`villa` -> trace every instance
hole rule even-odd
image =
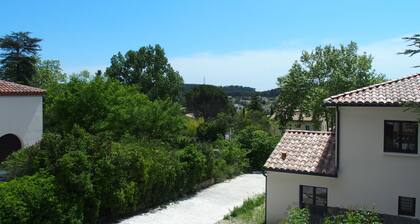
[[[420,197],[420,182],[419,173],[420,169],[419,140],[419,111],[412,108],[411,105],[420,105],[420,73],[393,81],[389,81],[333,96],[324,100],[324,106],[336,109],[336,127],[334,132],[297,130],[288,130],[284,135],[264,165],[266,176],[266,224],[277,223],[287,215],[288,209],[295,207],[306,207],[314,214],[321,214],[332,209],[344,209],[348,208],[361,209],[373,209],[380,214],[416,219],[420,219],[420,206],[415,204]]]

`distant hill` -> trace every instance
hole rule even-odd
[[[264,97],[273,98],[278,96],[279,94],[279,88],[277,88],[273,89],[264,91],[260,91],[259,94],[260,96]]]
[[[221,86],[222,90],[229,96],[237,97],[242,96],[251,96],[256,93],[256,92],[255,88],[239,86],[233,85],[229,85],[231,86]]]
[[[263,97],[273,98],[277,96],[279,92],[278,88],[273,89],[264,91],[257,91],[254,89],[256,88],[233,85],[228,85],[230,86],[219,86],[228,96],[237,97],[248,97],[257,94]],[[195,87],[199,86],[201,84],[184,84],[183,93],[184,94],[185,94]]]

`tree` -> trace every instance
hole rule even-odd
[[[179,104],[170,102],[169,100],[161,101],[162,100],[150,101],[146,95],[140,93],[133,87],[124,85],[118,82],[100,77],[96,77],[92,79],[88,79],[83,74],[80,76],[72,76],[68,83],[61,84],[52,86],[45,97],[45,130],[59,133],[65,133],[71,131],[76,124],[94,135],[105,132],[111,132],[114,139],[119,139],[127,134],[135,137],[157,139],[171,141],[184,129],[185,123],[185,117]]]
[[[179,73],[172,68],[165,55],[164,49],[157,45],[153,46],[142,47],[137,51],[130,50],[124,55],[119,53],[111,58],[111,66],[107,68],[105,73],[107,77],[114,79],[126,84],[133,84],[137,85],[141,92],[145,93],[151,100],[169,98],[173,100],[179,100],[181,93],[183,84],[183,80]]]
[[[187,110],[193,113],[197,117],[202,117],[207,120],[216,117],[218,113],[224,112],[227,113],[232,109],[230,103],[226,94],[219,88],[215,86],[209,85],[201,85],[194,88],[186,94],[186,104]]]
[[[3,79],[23,84],[29,84],[36,72],[36,68],[35,65],[37,61],[37,54],[41,49],[39,43],[42,39],[31,37],[29,32],[12,32],[11,34],[7,35],[0,39],[0,49],[4,52],[0,54],[0,78]]]
[[[294,63],[286,76],[277,78],[280,91],[277,103],[277,114],[281,128],[285,128],[286,123],[291,120],[296,108],[305,114],[311,115],[319,128],[321,118],[326,119],[329,128],[334,120],[334,111],[324,107],[322,101],[327,97],[366,86],[384,81],[384,76],[375,72],[372,68],[372,56],[365,54],[358,54],[358,48],[356,42],[350,42],[347,46],[341,45],[337,48],[330,45],[316,47],[314,51],[310,52],[304,51],[299,61]]]
[[[413,36],[409,37],[403,37],[404,40],[411,42],[412,43],[407,46],[412,47],[414,47],[415,48],[407,49],[403,52],[400,52],[400,54],[402,54],[409,55],[410,57],[416,54],[420,53],[420,34],[414,34]],[[416,67],[420,67],[420,65],[416,65],[418,66],[413,66]]]
[[[277,138],[267,132],[262,130],[258,130],[258,129],[252,126],[248,126],[237,133],[235,137],[236,141],[242,146],[240,147],[247,151],[247,157],[249,160],[250,168],[253,170],[261,170],[264,164],[275,147],[278,140]]]
[[[45,60],[43,61],[39,61],[36,65],[36,74],[35,74],[30,82],[31,86],[46,88],[54,84],[61,83],[66,81],[66,74],[62,71],[59,60]]]
[[[258,95],[254,94],[251,99],[250,103],[247,106],[248,109],[250,110],[259,111],[263,111],[261,98]]]

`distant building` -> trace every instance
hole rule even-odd
[[[293,116],[292,121],[289,122],[287,126],[287,129],[306,130],[316,130],[315,127],[315,123],[312,118],[312,116],[309,116],[305,114],[303,114],[298,110],[296,110],[294,115]],[[319,130],[322,131],[326,131],[327,129],[327,125],[325,120],[323,119],[322,118]]]
[[[244,105],[235,103],[234,106],[234,107],[237,113],[238,112],[242,111],[245,107]]]

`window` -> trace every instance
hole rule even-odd
[[[301,185],[300,188],[300,207],[310,208],[317,207],[322,208],[326,208],[327,206],[327,188],[316,187],[310,186]]]
[[[402,153],[417,154],[418,150],[418,122],[412,121],[385,121],[384,126],[384,152],[393,152]]]
[[[406,197],[402,197],[400,196],[398,200],[398,214],[400,215],[411,216],[415,216],[415,207],[416,199],[414,198]]]
[[[305,130],[310,130],[310,125],[306,124],[308,125],[305,125]]]

